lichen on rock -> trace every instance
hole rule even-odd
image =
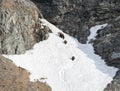
[[[38,37],[44,37],[48,32],[45,33],[40,36],[38,35],[42,32],[41,28],[41,24],[39,20],[39,18],[43,18],[42,14],[40,12],[37,7],[36,7],[34,3],[33,3],[29,0],[2,0],[0,4],[0,53],[7,54],[20,54],[25,52],[25,50],[27,50],[33,47],[34,44],[40,41],[41,38]],[[45,37],[44,39],[46,39]]]

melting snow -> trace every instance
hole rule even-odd
[[[80,44],[77,40],[72,37],[71,37],[66,34],[64,34],[65,36],[65,40],[67,40],[67,44],[62,43],[65,41],[62,38],[58,37],[57,33],[62,31],[58,29],[58,28],[46,21],[47,20],[42,19],[41,21],[43,24],[44,25],[48,26],[53,32],[47,40],[37,43],[32,49],[28,51],[24,54],[20,55],[4,55],[7,57],[13,60],[14,63],[18,66],[22,67],[26,69],[31,73],[30,78],[31,81],[35,81],[33,80],[38,79],[41,81],[46,82],[51,86],[52,90],[53,91],[103,91],[103,90],[110,81],[111,81],[117,70],[116,68],[106,66],[103,60],[98,56],[94,54],[94,51],[91,45],[89,44]],[[94,38],[96,31],[102,27],[106,26],[107,25],[102,25],[100,26],[96,26],[91,28],[91,35],[89,38],[89,40]],[[71,59],[74,55],[75,59],[73,62]],[[39,79],[41,78],[46,78],[44,79]]]
[[[96,34],[96,32],[100,29],[102,29],[108,25],[109,24],[105,24],[101,25],[97,25],[91,28],[90,31],[91,34],[90,35],[88,38],[88,43],[92,38],[94,41]]]

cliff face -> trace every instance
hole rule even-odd
[[[39,19],[40,18],[42,18],[42,16],[39,10],[38,9],[31,1],[27,0],[1,0],[0,7],[0,53],[7,54],[18,54],[26,52],[24,51],[30,49],[35,43],[40,41],[41,40],[46,39],[48,34],[48,31],[44,29],[41,29],[41,25]]]
[[[119,64],[120,54],[120,30],[119,32],[120,28],[119,26],[120,22],[120,19],[115,21],[114,22],[110,24],[109,23],[107,27],[98,31],[98,35],[96,36],[96,40],[94,42],[94,46],[96,53],[100,55],[104,60],[105,58],[106,63],[111,66],[114,66],[120,68],[120,62]]]
[[[44,40],[48,38],[49,29],[45,26],[41,25],[39,18],[42,18],[42,15],[36,6],[29,0],[0,0],[0,54],[19,54],[23,53],[27,50],[32,48],[34,44],[42,40]],[[25,69],[18,67],[14,64],[13,64],[11,60],[7,59],[0,55],[0,91],[51,91],[51,89],[46,83],[38,82],[40,81],[31,82],[29,81],[29,77],[30,73],[28,73]]]
[[[90,34],[89,29],[92,25],[99,24],[107,22],[111,22],[111,20],[113,20],[117,17],[119,16],[120,12],[120,4],[119,6],[120,1],[118,0],[65,0],[67,1],[61,0],[31,0],[36,3],[36,4],[39,8],[46,19],[57,26],[65,32],[75,37],[82,43],[86,43],[87,38],[89,34]]]
[[[51,91],[51,89],[46,83],[42,83],[38,81],[34,82],[30,82],[29,79],[29,74],[31,73],[28,73],[25,69],[18,67],[14,64],[13,64],[11,60],[7,59],[0,55],[0,91]]]
[[[119,27],[120,21],[119,17],[116,18],[116,19],[111,22],[113,23],[109,23],[107,27],[98,31],[98,35],[96,36],[96,40],[94,40],[93,45],[95,49],[96,54],[100,55],[104,60],[105,58],[105,62],[107,63],[107,65],[116,67],[120,69],[120,33],[119,29],[120,31],[120,25]],[[119,91],[120,89],[120,84],[119,86],[120,80],[120,72],[119,70],[116,74],[116,75],[111,83],[112,84],[109,84],[105,90],[106,91]]]

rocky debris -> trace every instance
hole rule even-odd
[[[48,37],[48,30],[47,32],[46,28],[41,29],[41,24],[39,18],[42,18],[42,14],[41,13],[34,3],[33,3],[29,0],[0,0],[0,53],[5,54],[20,54],[25,52],[25,50],[27,50],[33,47],[33,45],[41,40],[49,38]]]
[[[67,40],[64,40],[64,44],[67,44]]]
[[[109,84],[107,86],[104,90],[105,91],[120,91],[120,69],[116,74],[114,78],[113,77],[113,81]]]
[[[65,38],[64,34],[60,32],[58,32],[58,36],[63,39]]]
[[[31,74],[24,69],[20,67],[18,67],[13,63],[12,62],[12,61],[0,55],[0,91],[51,91],[51,88],[45,83],[40,82],[38,81],[34,82],[30,82],[29,79],[29,75]]]
[[[37,33],[37,42],[42,41],[48,39],[49,35],[49,33],[53,32],[49,29],[49,27],[42,25],[41,24],[42,28],[39,30],[41,31]]]
[[[72,56],[71,60],[74,61],[75,60],[75,56]]]

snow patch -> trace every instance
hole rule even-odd
[[[98,56],[94,54],[94,51],[91,45],[89,44],[80,44],[75,38],[71,37],[64,33],[63,34],[65,35],[65,39],[69,43],[65,44],[62,42],[65,40],[57,36],[58,32],[63,32],[43,18],[41,21],[43,25],[45,25],[49,27],[53,32],[54,33],[50,33],[50,37],[46,40],[38,43],[32,49],[28,51],[24,54],[20,55],[5,55],[5,57],[7,57],[13,60],[14,63],[18,66],[22,67],[26,69],[31,73],[30,78],[31,81],[35,81],[33,80],[38,79],[41,81],[46,82],[51,86],[52,90],[53,91],[103,91],[103,90],[107,84],[111,81],[117,70],[116,68],[106,66],[103,60]],[[96,33],[93,31],[96,31],[101,28],[101,26],[91,27],[91,37],[90,35],[89,39],[95,38],[94,37]],[[73,62],[71,59],[74,55],[75,59]],[[43,78],[47,78],[43,80],[40,79]]]
[[[88,38],[88,43],[92,38],[94,40],[98,30],[101,29],[105,28],[108,24],[103,24],[101,25],[97,25],[93,27],[90,28],[90,33],[91,33],[89,37]]]

